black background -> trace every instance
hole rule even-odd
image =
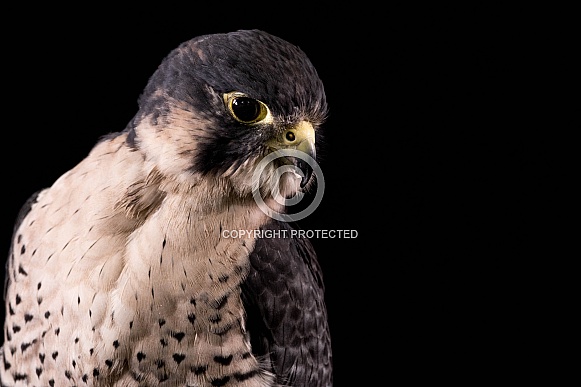
[[[536,146],[534,131],[522,136],[515,131],[515,97],[521,92],[517,62],[526,32],[509,30],[502,10],[471,6],[418,5],[405,7],[398,3],[364,11],[345,5],[298,7],[286,3],[280,11],[241,3],[234,7],[138,10],[123,16],[114,9],[94,9],[84,12],[47,9],[47,16],[33,18],[19,10],[5,14],[14,18],[15,30],[4,41],[3,115],[5,120],[2,158],[4,186],[0,251],[8,252],[13,223],[19,209],[29,195],[51,183],[85,157],[100,136],[123,129],[136,112],[138,96],[164,56],[182,42],[201,34],[256,28],[263,29],[301,47],[311,59],[325,84],[330,110],[320,162],[326,184],[322,204],[300,223],[304,229],[357,230],[357,239],[313,239],[323,269],[334,351],[335,386],[354,385],[353,380],[389,381],[404,377],[411,382],[420,380],[461,381],[466,370],[479,381],[511,366],[513,356],[528,344],[519,335],[523,328],[516,320],[528,292],[514,284],[524,274],[513,260],[530,240],[526,229],[533,216],[528,211],[535,188],[523,190],[533,171],[538,185],[551,173],[544,149]]]

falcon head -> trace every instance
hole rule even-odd
[[[315,158],[320,126],[326,118],[327,106],[323,85],[312,63],[302,50],[284,40],[259,30],[241,30],[236,32],[201,36],[183,43],[167,56],[150,79],[139,100],[139,111],[129,125],[128,143],[144,154],[144,159],[164,177],[191,186],[210,181],[224,192],[247,198],[257,186],[261,191],[273,186],[273,179],[281,177],[277,183],[282,194],[289,196],[306,188],[313,180],[312,167],[303,158],[291,156],[278,157],[268,164],[257,182],[255,172],[264,157],[276,151],[297,150]],[[276,169],[285,165],[294,168],[295,173],[276,174]]]

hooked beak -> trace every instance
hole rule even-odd
[[[315,132],[313,126],[309,122],[301,121],[296,125],[287,129],[277,138],[270,141],[268,145],[277,150],[296,150],[300,152],[293,152],[293,155],[288,155],[284,157],[291,164],[296,166],[301,176],[300,188],[304,188],[310,180],[313,173],[313,168],[309,162],[309,158],[316,159],[315,138]],[[300,153],[307,154],[308,158]]]

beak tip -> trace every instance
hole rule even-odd
[[[298,167],[301,169],[302,174],[301,178],[300,187],[302,189],[306,187],[311,180],[313,173],[313,171],[310,165],[304,163]]]

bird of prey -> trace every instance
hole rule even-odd
[[[257,181],[255,172],[262,159],[276,151],[293,149],[314,157],[328,109],[323,84],[311,61],[299,47],[261,30],[240,30],[196,37],[179,45],[162,61],[139,96],[137,113],[123,130],[102,137],[86,157],[47,188],[35,193],[23,206],[17,218],[8,259],[4,296],[6,311],[3,346],[0,355],[0,377],[2,386],[332,386],[332,351],[321,269],[310,241],[293,232],[295,224],[274,218],[257,206],[254,194],[258,189],[270,207],[284,213],[284,203],[268,194],[275,185],[287,198],[316,185],[316,172],[299,157],[280,157],[265,167]],[[282,166],[297,167],[298,173],[275,173]]]

